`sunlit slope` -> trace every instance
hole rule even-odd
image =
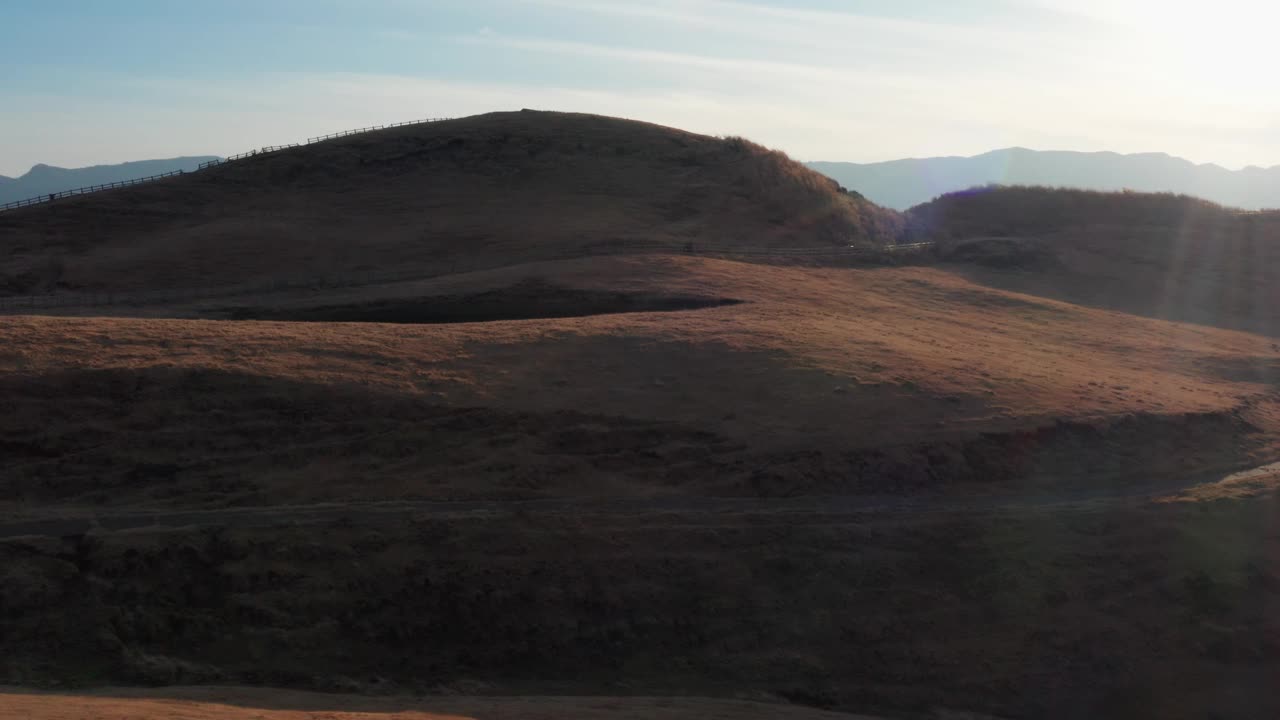
[[[582,260],[475,274],[476,287],[517,284],[523,277],[549,275],[562,285],[578,287],[651,286],[737,298],[741,304],[683,312],[614,314],[575,318],[438,325],[210,322],[160,319],[10,317],[1,319],[7,339],[6,364],[9,372],[44,373],[75,369],[161,366],[222,368],[296,380],[342,382],[445,397],[451,403],[543,410],[588,408],[613,415],[667,419],[739,431],[874,444],[907,434],[990,426],[1007,420],[1082,417],[1128,412],[1184,412],[1228,408],[1250,394],[1266,391],[1280,355],[1267,338],[1193,325],[1169,323],[981,287],[952,273],[931,268],[861,270],[784,268],[717,260],[647,257]]]
[[[447,497],[620,494],[690,490],[701,492],[774,492],[768,473],[776,465],[786,487],[805,492],[863,491],[898,482],[942,486],[953,473],[1016,479],[1029,469],[999,465],[1023,450],[1060,442],[1053,428],[1063,421],[1105,425],[1146,418],[1115,440],[1085,431],[1079,452],[1063,451],[1064,470],[1088,476],[1090,453],[1140,474],[1178,473],[1196,464],[1246,463],[1271,419],[1246,414],[1273,393],[1280,353],[1267,338],[1201,326],[1170,323],[985,288],[954,274],[931,268],[853,270],[784,268],[714,260],[644,257],[538,264],[455,279],[455,286],[508,287],[534,275],[574,288],[661,288],[736,298],[739,304],[685,311],[439,325],[26,317],[1,317],[5,390],[16,410],[2,420],[17,461],[4,475],[10,497],[38,495],[70,482],[65,497],[81,497],[80,476],[100,488],[109,469],[119,488],[102,497],[113,502],[148,496],[167,475],[209,482],[181,496],[196,503],[215,496],[223,477],[252,484],[243,501],[315,500],[336,495]],[[867,465],[867,452],[930,445],[949,448],[932,460],[912,449],[902,476]],[[1048,427],[1049,432],[983,444],[981,464],[963,444],[989,433],[1015,433]]]
[[[446,324],[402,324],[0,316],[0,420],[3,605],[13,609],[5,676],[18,683],[255,683],[377,691],[698,693],[787,699],[898,716],[954,706],[1003,717],[1200,717],[1225,705],[1227,717],[1271,716],[1273,661],[1265,645],[1276,593],[1271,503],[1146,503],[1233,495],[1215,482],[1229,469],[1275,460],[1280,415],[1273,398],[1280,355],[1271,338],[1201,325],[1175,323],[994,289],[941,268],[832,269],[782,267],[673,255],[531,263],[418,284],[353,289],[275,304],[275,310],[497,292],[538,281],[545,288],[732,298],[697,309]],[[742,708],[604,700],[587,708],[545,699],[517,717],[735,716]],[[157,694],[152,704],[75,697],[10,705],[44,719],[175,711]],[[230,690],[182,708],[196,719],[231,720],[322,708],[263,706]],[[453,699],[392,709],[498,720],[521,699]],[[342,718],[357,705],[330,704],[326,716]]]
[[[0,215],[0,292],[44,291],[52,287],[79,289],[133,289],[234,284],[275,278],[390,270],[449,271],[457,261],[498,264],[577,253],[586,248],[632,241],[805,247],[888,242],[898,231],[900,216],[843,192],[836,183],[778,153],[738,138],[720,139],[645,123],[591,115],[529,111],[492,114],[366,133],[246,159],[160,182],[70,199]]]
[[[912,232],[918,237],[960,241],[963,245],[943,254],[958,263],[968,277],[993,286],[1148,316],[1280,336],[1280,213],[1243,213],[1189,197],[1164,194],[1106,193],[1038,188],[1003,188],[950,194],[910,210]],[[1019,243],[963,246],[965,240],[973,238],[1016,238]]]

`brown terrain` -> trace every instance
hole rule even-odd
[[[308,717],[297,712],[445,713],[467,717],[750,717],[808,706],[894,717],[1270,717],[1280,709],[1270,683],[1280,669],[1280,581],[1273,487],[1280,474],[1280,354],[1274,317],[1280,222],[1178,197],[1013,189],[951,195],[901,215],[877,208],[759,146],[606,118],[525,111],[376,132],[230,163],[197,174],[0,214],[0,267],[16,290],[119,292],[406,267],[422,279],[241,293],[179,302],[60,308],[0,319],[0,682],[59,691],[0,694],[0,704],[35,717],[162,717],[176,701],[193,717]],[[939,241],[919,254],[797,255],[796,250],[905,241]],[[284,691],[182,689],[212,683],[346,692],[295,706]],[[148,692],[72,690],[113,685],[164,685]],[[652,243],[619,256],[609,243]]]
[[[874,720],[870,718],[800,707],[753,702],[687,698],[601,697],[498,697],[390,699],[248,688],[186,687],[159,691],[116,689],[108,693],[71,695],[0,688],[0,718],[21,718],[25,720],[137,720],[141,718],[180,718],[184,720],[371,720],[485,720],[490,717],[517,720],[709,720]]]
[[[198,173],[0,214],[0,233],[8,251],[0,263],[0,289],[7,283],[14,292],[39,292],[51,288],[99,291],[232,284],[294,276],[414,269],[448,272],[458,263],[504,265],[520,260],[570,256],[623,243],[733,243],[763,246],[828,245],[886,241],[902,227],[898,215],[840,191],[834,181],[739,137],[722,140],[653,125],[585,115],[515,111],[355,135],[217,166]]]
[[[1280,338],[1280,212],[1243,213],[1192,198],[1163,194],[1106,193],[1040,188],[1007,188],[996,191],[947,195],[910,211],[912,230],[922,237],[942,237],[957,246],[945,249],[965,265],[957,269],[971,279],[1005,289],[1050,297],[1074,303],[1165,319],[1239,329]],[[975,245],[970,238],[989,238]]]

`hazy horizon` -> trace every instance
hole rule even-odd
[[[1146,155],[1163,155],[1177,160],[1189,162],[1198,167],[1215,166],[1235,173],[1247,167],[1228,167],[1215,163],[1200,163],[1175,155],[1156,151],[1136,153],[1124,153],[1112,151],[1084,151],[1030,148],[1018,146],[996,148],[968,155],[944,154],[945,155],[907,157],[868,161],[821,158],[793,158],[802,163],[854,164],[863,165],[887,164],[905,161],[920,161],[946,159],[971,159],[1013,151],[1024,151],[1040,154],[1070,153],[1091,154],[1109,154],[1127,157]],[[0,176],[12,179],[19,179],[39,165],[47,165],[59,170],[79,170],[160,161],[173,161],[191,158],[203,159],[213,157],[224,157],[207,153],[192,152],[172,157],[154,158],[149,157],[79,166],[53,165],[49,163],[37,163],[27,169],[14,173],[0,172]],[[1253,166],[1265,170],[1280,168],[1280,164],[1273,166]]]
[[[803,159],[868,163],[906,158],[969,156],[1011,147],[1080,152],[1159,153],[1229,168],[1280,166],[1280,98],[1267,90],[1269,28],[1280,9],[1236,0],[1207,9],[1149,1],[983,0],[973,3],[806,0],[802,3],[659,0],[641,5],[610,0],[327,0],[260,3],[237,0],[199,7],[144,0],[107,7],[86,1],[49,4],[19,0],[0,29],[0,57],[13,72],[0,89],[0,128],[5,138],[0,175],[19,176],[38,162],[68,168],[198,154],[225,155],[354,127],[436,116],[459,116],[520,107],[601,113],[661,123],[703,133],[744,135]]]

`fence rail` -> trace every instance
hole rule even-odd
[[[185,174],[183,169],[141,178],[89,186],[52,193],[0,205],[0,211],[33,205],[52,201],[58,199],[111,189],[120,188],[150,182],[158,179]]]
[[[141,292],[63,292],[18,296],[0,296],[0,313],[18,313],[34,309],[87,309],[116,306],[141,306],[196,302],[215,299],[254,296],[281,292],[349,288],[405,282],[446,281],[458,273],[498,269],[505,266],[502,262],[469,261],[459,258],[440,258],[434,273],[419,269],[380,271],[369,270],[289,278],[284,277],[262,282],[220,286],[185,287]],[[592,245],[545,253],[522,260],[520,264],[606,256],[652,254],[692,254],[703,256],[738,258],[859,258],[926,248],[933,243],[916,243],[873,248],[830,246],[799,248],[747,247],[716,243],[695,243],[675,244],[656,241],[606,241]]]
[[[204,162],[198,165],[195,172],[226,163],[325,141],[331,139],[380,130],[441,121],[450,118],[429,118],[348,130],[307,139],[306,143],[297,143],[262,147],[235,155]],[[67,190],[0,204],[0,212],[44,203],[59,199],[105,190],[126,187],[186,173],[182,169],[152,176]]]
[[[305,144],[312,144],[323,141],[336,138],[373,131],[441,121],[447,120],[450,118],[428,118],[384,125],[367,127],[344,131],[316,137],[308,138]]]
[[[199,165],[197,170],[202,170],[207,168],[250,157],[272,153],[282,150],[299,147],[299,143],[285,145],[269,146],[222,158],[204,162]]]

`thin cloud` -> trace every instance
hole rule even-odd
[[[880,48],[892,47],[902,52],[1020,47],[1044,49],[1046,39],[1053,45],[1068,42],[1066,38],[1056,39],[1053,32],[1043,31],[1030,36],[1024,28],[1002,27],[989,21],[961,22],[933,22],[852,12],[843,12],[737,2],[730,0],[702,0],[674,2],[667,0],[646,3],[618,2],[607,0],[519,0],[523,3],[575,12],[655,21],[660,23],[766,39],[772,42],[795,41],[810,47],[854,47],[871,45]]]
[[[847,68],[796,63],[716,56],[601,45],[588,43],[507,36],[494,33],[485,33],[459,38],[460,42],[534,52],[564,54],[634,63],[657,64],[714,71],[740,77],[750,77],[763,74],[783,79],[844,84],[854,82],[901,88],[913,79],[905,75],[890,75]]]
[[[0,173],[15,174],[36,161],[72,165],[178,154],[229,153],[341,129],[428,116],[469,114],[528,106],[628,116],[715,134],[741,134],[806,159],[882,160],[911,155],[972,154],[1011,144],[1048,149],[1160,151],[1225,165],[1280,163],[1280,93],[1272,92],[1270,44],[1237,42],[1270,28],[1255,18],[1274,17],[1280,9],[1240,12],[1245,0],[1223,0],[1228,15],[1201,23],[1192,7],[1138,0],[1118,9],[1106,0],[987,0],[916,19],[885,3],[886,18],[861,12],[796,8],[792,3],[736,0],[367,0],[372,20],[363,28],[338,27],[316,14],[290,62],[211,67],[196,78],[163,65],[67,65],[53,56],[27,59],[23,89],[0,94],[0,118],[10,141]],[[330,73],[326,43],[336,38],[361,51],[366,74]],[[419,67],[418,73],[388,74],[401,67]],[[1224,23],[1250,27],[1224,34]],[[356,0],[316,0],[362,7]]]

